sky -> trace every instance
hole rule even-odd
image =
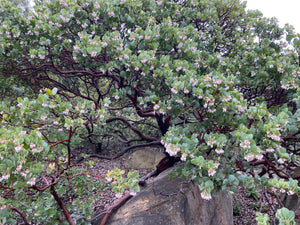
[[[297,33],[300,33],[300,0],[246,0],[247,2],[247,9],[257,9],[263,13],[265,17],[277,17],[280,26],[284,26],[285,23],[288,23],[294,26]]]

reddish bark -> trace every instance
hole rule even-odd
[[[54,198],[57,202],[59,206],[62,210],[66,218],[66,219],[70,225],[75,225],[75,224],[72,218],[69,213],[65,207],[63,202],[60,198],[55,190],[54,186],[51,186],[50,189],[50,191]]]
[[[105,225],[107,221],[113,210],[118,208],[125,202],[130,198],[133,196],[131,194],[127,194],[123,197],[107,210],[105,215],[102,220],[100,225]]]

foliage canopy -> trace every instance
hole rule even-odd
[[[291,178],[291,172],[299,163],[300,105],[300,48],[299,35],[294,33],[292,26],[279,27],[276,18],[266,18],[258,11],[245,11],[246,2],[235,0],[189,0],[185,1],[151,0],[144,1],[134,0],[37,0],[34,11],[25,16],[21,10],[11,6],[9,1],[1,0],[0,31],[0,76],[6,79],[25,82],[36,92],[47,87],[46,94],[40,94],[36,100],[19,99],[16,105],[1,104],[2,125],[0,131],[0,176],[2,193],[0,217],[10,219],[9,212],[18,208],[28,212],[27,220],[36,221],[43,219],[55,221],[61,215],[53,215],[53,208],[45,208],[41,203],[40,196],[53,196],[51,206],[57,201],[70,224],[85,210],[59,201],[59,195],[65,195],[66,181],[57,182],[67,172],[77,168],[70,160],[72,150],[79,136],[97,139],[109,135],[129,144],[138,145],[163,145],[170,156],[179,156],[184,163],[177,172],[178,176],[192,180],[199,185],[203,198],[210,200],[213,190],[228,189],[235,190],[236,185],[243,185],[253,192],[259,189],[266,193],[286,192],[290,195],[299,191],[297,181]],[[15,193],[16,197],[25,190],[33,191],[36,195],[19,201],[13,198],[5,198],[7,191]],[[129,174],[127,184],[123,179],[117,191],[123,191],[125,183],[137,192],[136,180],[137,174]],[[85,173],[74,171],[68,177],[69,182]],[[283,221],[290,213],[282,209],[278,214]],[[108,175],[121,180],[120,171],[116,170]],[[34,182],[43,178],[46,186],[38,187]],[[258,221],[269,221],[266,215],[259,214]],[[84,216],[91,216],[89,211]],[[60,133],[53,129],[61,129]]]

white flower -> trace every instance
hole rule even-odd
[[[250,148],[250,141],[246,139],[246,140],[243,141],[245,142],[240,143],[240,146],[243,148]]]
[[[212,198],[211,195],[203,191],[202,193],[201,191],[201,197],[206,200],[210,200]]]
[[[198,82],[198,80],[196,79],[190,78],[190,83],[192,86],[196,86]]]
[[[177,154],[180,150],[180,148],[178,147],[176,147],[171,144],[165,143],[166,152],[169,153],[170,156],[176,156]]]
[[[42,149],[43,148],[40,147],[32,149],[33,154],[34,153],[38,153],[42,151]]]
[[[217,171],[211,168],[208,170],[208,175],[211,176],[213,176],[216,172]]]
[[[94,50],[90,52],[90,54],[93,58],[94,57],[97,55],[97,51]]]
[[[122,197],[122,193],[117,193],[115,194],[116,198],[121,198]]]
[[[155,104],[153,108],[155,110],[157,110],[161,107],[159,105]]]
[[[208,146],[213,147],[213,145],[217,142],[214,140],[209,140],[207,143]]]
[[[94,5],[95,10],[96,9],[100,8],[100,6],[98,2],[95,2]]]
[[[47,117],[47,115],[42,115],[41,118],[44,122],[45,121]]]
[[[68,115],[69,113],[69,109],[65,109],[63,112],[63,114]]]
[[[21,148],[22,150],[23,145],[19,145],[15,147],[15,151],[18,152],[20,152]]]
[[[21,172],[21,175],[24,177],[26,177],[29,172],[29,170],[24,171],[26,172]]]
[[[0,178],[0,182],[3,180],[7,180],[10,176],[10,174],[7,174],[5,175]]]
[[[189,93],[189,90],[186,88],[184,88],[184,93],[187,94]]]
[[[101,42],[101,45],[102,47],[106,47],[108,44],[105,42]]]
[[[142,63],[146,63],[148,60],[145,58],[141,60]]]
[[[215,149],[216,153],[219,154],[223,154],[224,152],[224,150],[222,149],[217,149],[219,148]]]
[[[75,44],[74,49],[76,52],[80,50],[80,47],[76,45]]]
[[[259,154],[255,156],[257,158],[255,159],[262,160],[263,159],[263,155],[261,154]]]
[[[171,91],[175,94],[179,93],[178,92],[175,88],[172,88]]]
[[[31,178],[28,182],[27,180],[27,184],[32,185],[30,186],[35,185],[36,179],[37,178]]]
[[[20,163],[18,167],[17,166],[16,170],[19,171],[22,169],[22,163]]]
[[[113,17],[115,15],[113,11],[109,11],[108,13],[109,17]]]
[[[284,71],[284,69],[279,67],[278,70],[279,73],[283,73]]]
[[[82,28],[86,29],[85,28],[89,25],[86,23],[85,23],[83,25],[82,23]]]
[[[255,158],[256,157],[252,154],[250,153],[246,155],[245,158],[248,162],[254,160]]]
[[[183,104],[183,100],[181,99],[176,99],[176,102],[180,104]]]
[[[180,159],[183,161],[186,161],[187,154],[185,153],[182,154]]]
[[[105,179],[109,182],[113,181],[112,180],[112,178],[110,177],[105,177]]]
[[[285,189],[281,188],[279,191],[282,193],[285,193],[286,192]]]
[[[276,151],[272,148],[268,148],[267,150],[266,148],[266,152],[272,152]]]

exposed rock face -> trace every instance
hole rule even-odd
[[[157,164],[159,163],[161,159],[165,157],[165,154],[161,153],[162,152],[153,151],[145,149],[146,150],[139,150],[132,153],[129,157],[127,166],[128,168],[139,169],[155,169]]]
[[[179,178],[169,179],[168,172],[170,171],[165,171],[156,178],[153,183],[149,183],[145,189],[132,198],[112,214],[107,224],[112,225],[156,225],[160,224],[165,225],[233,225],[232,196],[227,192],[223,192],[215,193],[212,199],[208,201],[201,198],[199,188],[191,182],[187,182],[180,179]]]

